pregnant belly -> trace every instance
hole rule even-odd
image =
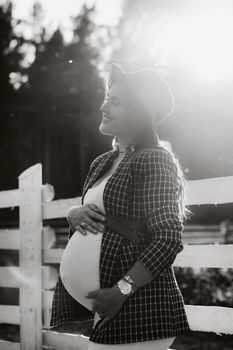
[[[86,229],[86,236],[82,235],[79,231],[75,231],[68,242],[61,259],[59,272],[63,285],[71,296],[88,309],[92,311],[93,299],[84,298],[89,292],[100,288],[99,279],[99,263],[102,233],[94,234]]]

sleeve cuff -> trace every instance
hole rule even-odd
[[[172,265],[175,260],[177,254],[183,250],[184,248],[182,243],[177,242],[173,240],[165,239],[160,239],[152,242],[147,246],[145,250],[138,255],[137,258],[148,270],[152,275],[155,278],[160,274],[167,268]]]

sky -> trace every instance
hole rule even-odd
[[[97,15],[95,19],[96,23],[100,24],[104,24],[108,25],[113,26],[117,24],[121,14],[121,10],[122,0],[85,0],[36,0],[40,2],[45,12],[45,16],[44,23],[48,31],[52,32],[60,25],[62,26],[63,30],[64,39],[68,42],[71,38],[71,34],[69,30],[71,23],[69,18],[78,14],[82,5],[85,3],[89,6],[96,4],[96,9]],[[12,0],[13,6],[13,17],[20,19],[28,19],[30,16],[30,12],[32,9],[33,5],[37,1],[30,0]],[[25,36],[30,37],[30,33],[28,28],[24,28]],[[0,4],[4,4],[8,0],[0,0]]]
[[[188,2],[187,8],[183,8],[180,12],[177,0],[176,14],[172,14],[168,7],[161,2],[159,7],[159,0],[154,3],[160,13],[159,21],[153,21],[143,28],[144,32],[144,43],[147,42],[148,50],[153,55],[161,62],[175,62],[188,72],[186,74],[192,74],[193,78],[208,82],[217,82],[224,80],[233,79],[233,47],[229,44],[232,40],[233,25],[232,21],[233,11],[233,1],[225,0],[206,0],[204,1],[194,0]],[[58,26],[61,28],[64,39],[67,43],[72,40],[73,31],[70,17],[78,15],[83,4],[85,3],[89,6],[96,4],[96,17],[93,19],[99,24],[104,24],[110,26],[116,26],[121,16],[123,0],[12,0],[13,4],[13,17],[23,20],[30,20],[30,13],[35,2],[40,2],[44,11],[44,18],[41,24],[45,26],[48,40]],[[15,27],[15,31],[23,35],[27,39],[35,38],[35,25],[23,25]],[[5,2],[8,0],[0,0],[0,4]]]

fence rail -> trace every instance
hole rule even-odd
[[[14,349],[37,350],[44,348],[57,349],[87,349],[88,338],[81,335],[66,334],[49,330],[49,325],[54,289],[58,276],[58,270],[51,264],[59,264],[64,250],[60,248],[53,248],[57,238],[55,232],[50,226],[43,226],[43,219],[65,218],[70,206],[81,205],[81,197],[66,199],[54,200],[54,188],[48,184],[42,185],[42,164],[36,164],[23,172],[19,177],[19,188],[0,192],[0,208],[19,206],[20,212],[19,229],[0,229],[0,249],[7,249],[19,250],[20,254],[19,266],[6,266],[0,267],[0,287],[8,287],[19,288],[20,292],[19,305],[0,305],[0,323],[7,323],[20,325],[20,343],[10,342],[0,339],[0,350]],[[205,241],[201,240],[203,236],[203,228],[198,227],[200,232],[196,231],[197,236],[202,244],[189,245],[187,240],[183,251],[177,255],[173,265],[183,267],[216,267],[233,268],[233,244],[208,244],[208,233]],[[193,331],[214,332],[218,334],[233,334],[233,309],[225,307],[192,305],[185,305],[190,327]],[[233,176],[226,177],[187,181],[187,205],[233,203]],[[226,235],[226,226],[222,225],[221,235]],[[189,225],[190,233],[195,226]],[[216,226],[212,226],[214,230],[216,233]]]

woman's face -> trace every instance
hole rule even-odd
[[[103,103],[100,108],[103,116],[100,124],[99,129],[101,133],[110,135],[115,136],[122,136],[125,138],[130,138],[128,131],[127,124],[127,94],[125,89],[117,83],[113,83],[109,90],[107,92]]]

